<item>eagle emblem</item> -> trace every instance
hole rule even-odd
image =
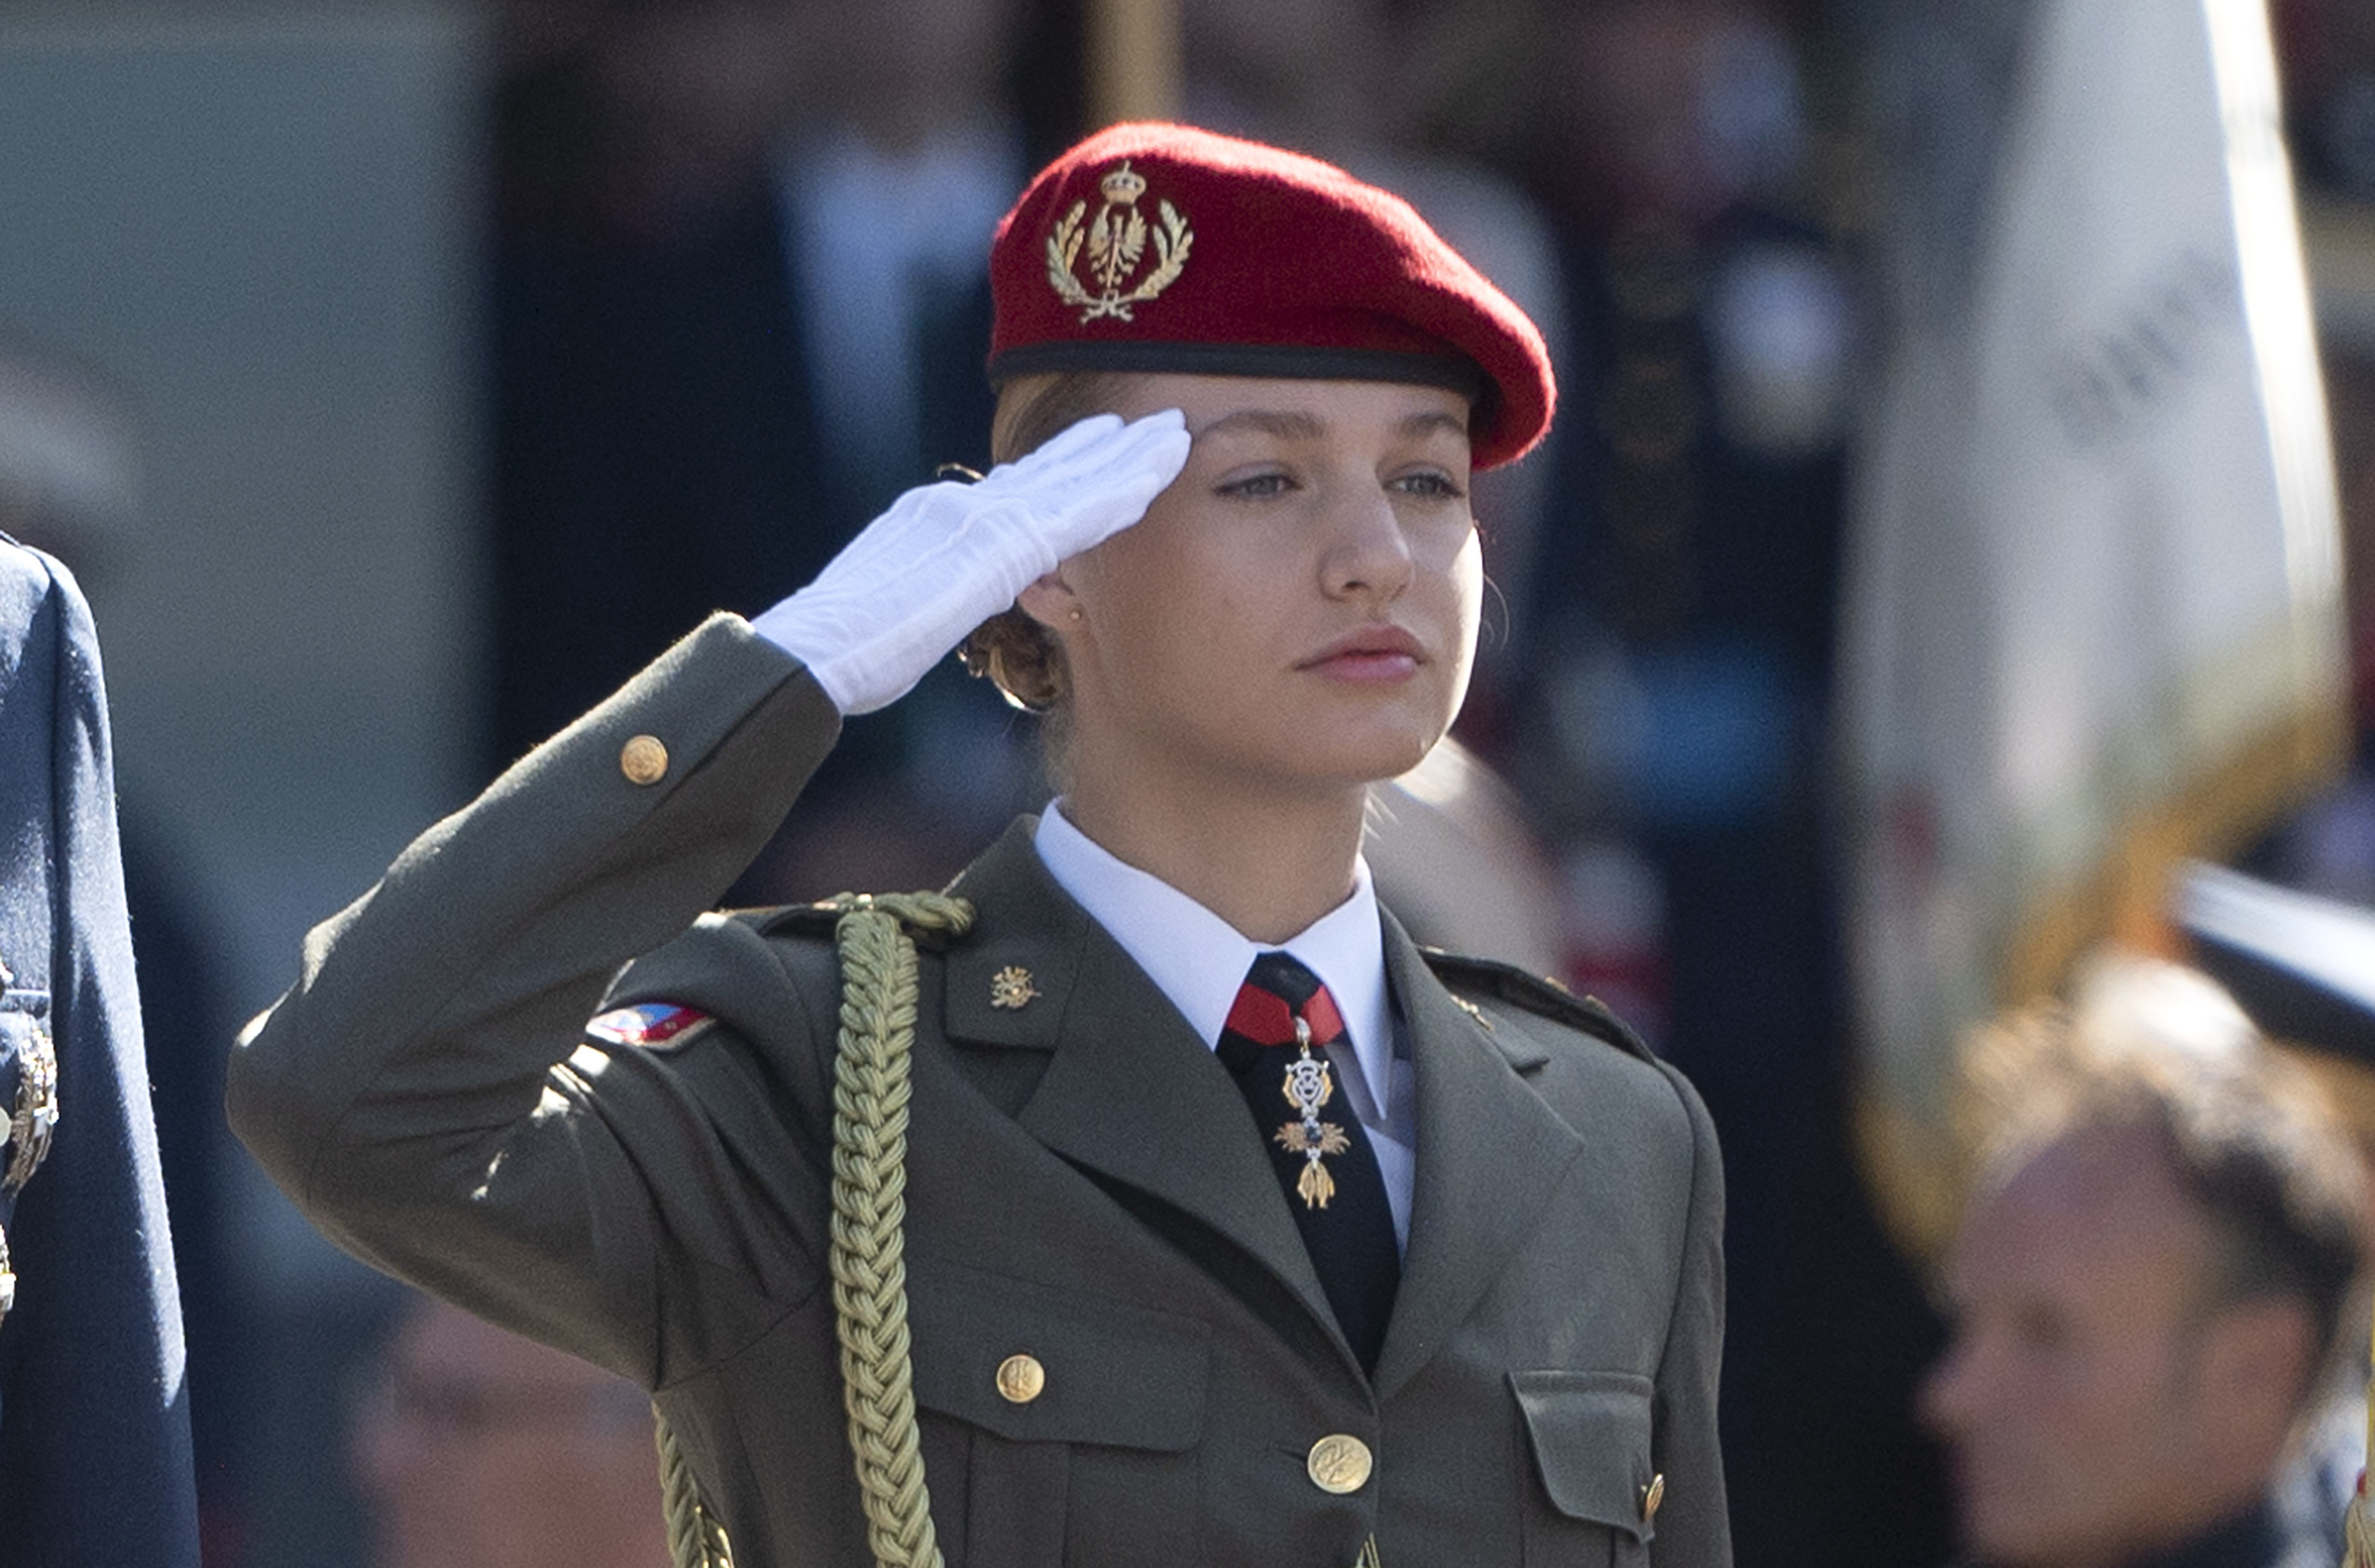
[[[1194,233],[1170,201],[1158,201],[1157,220],[1152,226],[1137,206],[1148,183],[1125,161],[1105,175],[1099,188],[1105,203],[1091,220],[1086,199],[1077,201],[1056,227],[1046,244],[1049,285],[1066,304],[1081,307],[1082,324],[1105,317],[1131,322],[1135,306],[1153,301],[1179,277],[1189,257]],[[1088,264],[1087,283],[1078,270],[1084,249]],[[1154,255],[1147,256],[1151,239]]]

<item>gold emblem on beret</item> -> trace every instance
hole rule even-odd
[[[1179,277],[1188,258],[1194,233],[1169,200],[1158,201],[1159,224],[1152,229],[1136,206],[1148,183],[1125,161],[1105,175],[1099,186],[1105,204],[1083,229],[1089,203],[1077,200],[1051,234],[1047,246],[1048,280],[1061,301],[1081,308],[1081,323],[1109,317],[1127,322],[1133,319],[1133,306],[1153,301]],[[1152,269],[1125,292],[1124,288],[1146,262],[1150,235],[1154,248]],[[1088,255],[1091,287],[1083,282],[1077,269],[1084,246]]]
[[[993,1008],[1010,1010],[1019,1009],[1039,996],[1029,971],[1020,966],[1008,966],[994,973],[990,983],[990,1004]]]

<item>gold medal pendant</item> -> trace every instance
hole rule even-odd
[[[1310,1049],[1310,1026],[1298,1016],[1294,1025],[1301,1055],[1287,1067],[1281,1090],[1288,1102],[1299,1112],[1301,1119],[1282,1125],[1273,1140],[1290,1152],[1305,1154],[1306,1161],[1295,1188],[1307,1208],[1327,1208],[1336,1189],[1332,1175],[1321,1162],[1324,1156],[1341,1154],[1351,1147],[1348,1137],[1338,1124],[1320,1121],[1317,1112],[1333,1099],[1332,1067],[1324,1057],[1316,1057]]]

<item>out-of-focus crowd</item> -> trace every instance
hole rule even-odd
[[[1693,1075],[1721,1128],[1733,1190],[1725,1432],[1742,1561],[1765,1565],[1940,1562],[1956,1548],[1945,1463],[1916,1409],[1915,1382],[1948,1342],[1914,1271],[1879,1233],[1851,1160],[1840,972],[1824,812],[1825,741],[1857,365],[1875,323],[1859,271],[1885,183],[1888,85],[1870,66],[1956,31],[1947,7],[1834,0],[1177,0],[1185,119],[1316,153],[1402,194],[1543,326],[1565,397],[1548,446],[1475,488],[1494,593],[1477,683],[1449,750],[1388,797],[1377,870],[1422,937],[1485,947],[1602,996]],[[892,496],[949,464],[987,467],[986,238],[1028,172],[1086,127],[1082,0],[509,0],[487,16],[486,505],[492,577],[484,761],[508,760],[579,713],[714,607],[754,612],[808,577]],[[220,1058],[230,1023],[209,1009],[203,893],[151,876],[135,825],[126,846],[187,1321],[209,1563],[232,1568],[362,1560],[369,1513],[384,1568],[659,1562],[647,1417],[633,1393],[437,1306],[341,1308],[301,1356],[245,1337],[217,1188]],[[952,665],[892,710],[853,722],[797,822],[738,890],[752,902],[939,884],[1046,785],[1022,722]],[[2273,9],[2313,242],[2375,222],[2375,20],[2347,0],[2281,0]],[[2375,731],[2375,308],[2344,304],[2323,324],[2355,591],[2360,732]],[[2358,903],[2375,903],[2375,750],[2348,784],[2269,841],[2260,868]],[[1977,1371],[1994,1299],[1968,1265],[1950,1290],[1967,1333],[1921,1400],[1965,1467],[2002,1389]],[[1997,1167],[1995,1232],[2050,1178],[2107,1215],[2167,1198],[2108,1184],[2067,1120]],[[74,498],[0,488],[0,525],[76,556]],[[1494,864],[1493,911],[1426,903],[1428,855],[1476,855]],[[2111,1136],[2166,1145],[2170,1114],[2125,1102]],[[539,1510],[564,1490],[618,1512]]]

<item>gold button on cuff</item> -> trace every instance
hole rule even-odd
[[[1359,1491],[1368,1481],[1375,1465],[1370,1448],[1357,1437],[1341,1433],[1325,1436],[1314,1444],[1307,1456],[1306,1471],[1313,1483],[1323,1491],[1341,1496]]]
[[[1645,1524],[1653,1523],[1665,1497],[1665,1479],[1660,1472],[1653,1475],[1652,1480],[1642,1488],[1642,1517]]]
[[[1022,1406],[1034,1400],[1043,1393],[1046,1384],[1046,1370],[1035,1358],[1027,1354],[1016,1354],[1004,1361],[997,1371],[996,1383],[998,1393],[1010,1403]]]
[[[668,749],[659,740],[651,735],[636,735],[624,743],[620,754],[620,768],[625,778],[637,786],[647,786],[660,782],[667,775],[669,760]]]

